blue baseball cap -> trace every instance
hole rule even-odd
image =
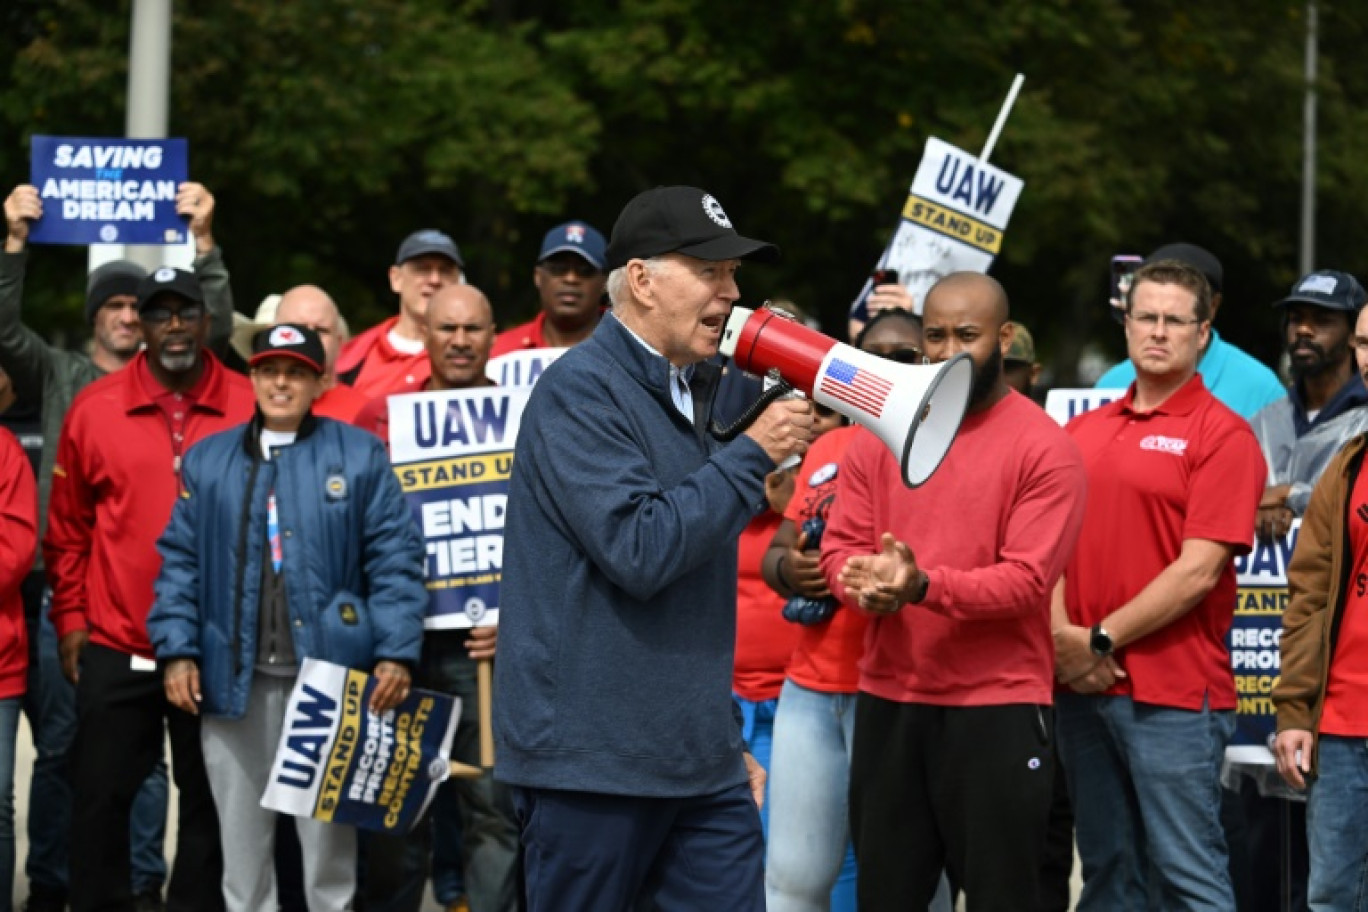
[[[1284,307],[1292,304],[1303,303],[1328,309],[1355,313],[1366,304],[1368,295],[1355,277],[1348,273],[1334,270],[1318,270],[1300,278],[1294,285],[1289,295],[1275,303],[1275,307]]]
[[[558,253],[567,252],[576,253],[600,271],[604,269],[606,241],[602,234],[590,225],[581,221],[571,221],[552,228],[544,237],[538,259],[539,263]]]
[[[437,230],[425,229],[410,234],[402,243],[397,253],[395,263],[401,265],[410,260],[428,254],[438,254],[451,260],[459,267],[464,268],[463,258],[457,244],[447,235]]]

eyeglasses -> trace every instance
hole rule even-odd
[[[561,260],[545,260],[537,265],[553,277],[561,278],[572,272],[578,277],[587,279],[596,277],[600,274],[600,270],[587,261],[572,254],[572,258]]]
[[[1183,317],[1145,312],[1131,312],[1126,317],[1146,331],[1153,330],[1161,325],[1166,325],[1178,331],[1185,330],[1196,326],[1204,321],[1196,317]]]
[[[169,322],[173,317],[179,317],[181,324],[189,324],[198,322],[204,316],[204,309],[202,305],[196,304],[188,304],[176,310],[162,305],[144,308],[139,314],[141,321],[151,324],[161,324]]]
[[[924,354],[918,348],[908,347],[893,350],[882,354],[881,357],[900,363],[920,365],[926,363]]]

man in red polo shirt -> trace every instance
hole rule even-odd
[[[1207,391],[1196,368],[1210,333],[1211,289],[1200,272],[1177,261],[1159,261],[1137,270],[1126,306],[1125,334],[1137,378],[1123,399],[1075,419],[1067,428],[1082,452],[1088,473],[1087,509],[1079,545],[1055,594],[1053,613],[1057,679],[1064,685],[1056,700],[1061,751],[1073,799],[1084,882],[1080,912],[1147,908],[1147,896],[1160,895],[1162,907],[1227,912],[1235,907],[1219,813],[1221,760],[1234,728],[1235,689],[1224,638],[1232,622],[1236,591],[1233,557],[1251,550],[1255,515],[1266,477],[1264,460],[1249,425]]]
[[[583,221],[571,221],[553,228],[545,235],[533,275],[541,303],[541,312],[531,321],[500,333],[494,341],[491,357],[497,357],[514,351],[553,347],[570,347],[589,337],[596,327],[602,314],[606,274],[603,270],[606,243],[600,232]]]
[[[69,899],[73,911],[130,906],[129,818],[134,796],[159,756],[169,728],[179,800],[179,832],[167,902],[172,909],[223,909],[220,884],[222,869],[217,820],[201,757],[198,719],[169,706],[145,626],[161,561],[155,546],[177,498],[182,454],[199,439],[250,419],[255,399],[246,379],[225,369],[204,347],[209,324],[199,283],[192,273],[165,267],[141,281],[136,298],[145,348],[127,368],[90,383],[74,399],[61,433],[54,470],[44,554],[53,591],[51,612],[65,674],[76,684],[77,729],[71,753],[73,798]]]
[[[1037,405],[1008,386],[1002,374],[1003,350],[1011,339],[1007,297],[997,281],[977,273],[952,273],[932,287],[924,303],[923,347],[934,363],[968,351],[976,367],[969,408],[953,445],[932,479],[914,490],[904,486],[898,458],[869,432],[858,433],[846,452],[822,545],[821,567],[837,599],[874,614],[861,664],[850,772],[850,817],[858,870],[858,903],[862,912],[927,908],[945,869],[975,910],[1033,909],[1053,781],[1050,595],[1077,538],[1083,514],[1084,474],[1077,448]]]
[[[462,282],[463,260],[456,243],[444,233],[433,230],[422,230],[408,236],[401,245],[389,274],[391,288],[400,297],[400,309],[397,315],[358,335],[344,346],[338,359],[336,370],[339,379],[355,388],[369,399],[397,391],[402,387],[426,380],[429,374],[429,362],[424,347],[421,327],[429,299],[441,288]]]

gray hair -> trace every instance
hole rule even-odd
[[[625,302],[626,298],[627,278],[626,265],[612,270],[609,274],[606,281],[606,290],[611,303],[615,307]],[[667,262],[662,255],[642,260],[647,272],[653,274],[659,271]]]

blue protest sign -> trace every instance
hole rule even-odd
[[[188,179],[187,144],[184,139],[122,139],[34,135],[31,147],[31,181],[38,190],[43,206],[43,216],[31,226],[30,243],[86,245],[100,243],[175,245],[186,240],[186,223],[175,211],[176,186]]]
[[[415,689],[395,708],[379,716],[368,709],[377,681],[367,673],[312,659],[305,659],[291,696],[270,779],[260,804],[271,810],[383,832],[404,833],[413,827],[450,771],[449,754],[459,716],[460,700],[447,695]]]
[[[426,629],[464,628],[497,624],[502,570],[504,518],[516,436],[531,388],[490,388],[397,395],[388,398],[391,456],[395,471],[422,532],[426,549],[425,582],[430,595]]]

